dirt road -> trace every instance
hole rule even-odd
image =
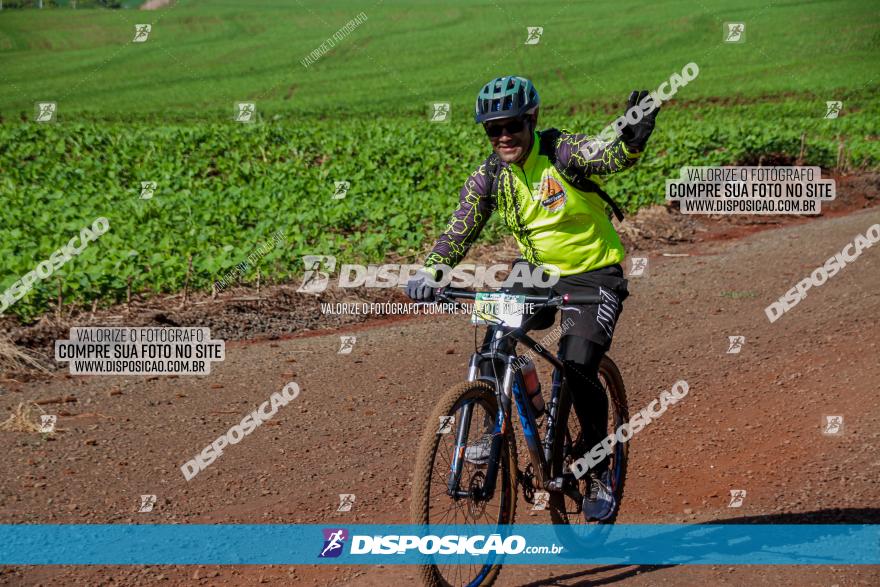
[[[436,316],[360,327],[352,354],[337,354],[340,331],[316,336],[250,343],[227,342],[227,358],[207,377],[152,378],[55,376],[50,382],[4,383],[0,410],[7,411],[20,402],[70,395],[77,401],[45,407],[57,414],[59,431],[51,441],[33,433],[0,432],[4,471],[0,480],[0,523],[406,523],[414,448],[434,398],[443,389],[463,379],[474,333],[464,316]],[[871,248],[773,324],[763,309],[880,219],[880,208],[749,235],[741,239],[674,247],[683,257],[650,256],[648,275],[630,280],[630,292],[611,353],[626,380],[631,410],[640,409],[680,378],[690,382],[690,395],[631,441],[630,472],[620,523],[690,523],[747,518],[760,523],[837,522],[880,523],[880,429],[878,335],[880,312],[880,247]],[[0,583],[12,585],[247,585],[256,584],[411,585],[416,575],[410,567],[274,567],[19,567],[0,570]],[[500,585],[878,585],[878,567],[544,567],[506,567]],[[291,380],[299,383],[302,395],[187,483],[178,467]],[[821,434],[825,415],[844,415],[841,435]],[[523,522],[550,522],[547,512],[531,514],[522,502],[518,515]],[[141,494],[159,496],[153,513],[136,513]],[[340,492],[357,495],[351,513],[336,513]],[[742,508],[728,508],[730,489],[747,490]],[[727,354],[729,335],[746,337],[740,354]]]

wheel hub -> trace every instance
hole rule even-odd
[[[468,512],[472,519],[476,520],[480,516],[484,514],[487,502],[480,498],[486,480],[485,475],[482,471],[476,471],[471,475],[468,486],[468,491],[469,495],[468,502]]]

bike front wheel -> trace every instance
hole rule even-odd
[[[479,497],[487,481],[488,464],[475,457],[477,453],[468,454],[467,447],[477,446],[493,433],[497,416],[497,403],[493,388],[485,382],[466,382],[449,389],[435,406],[422,435],[417,455],[411,501],[411,518],[413,523],[426,526],[451,524],[484,525],[512,524],[514,518],[516,503],[516,448],[511,426],[506,426],[501,447],[494,492],[488,501]],[[493,584],[501,568],[501,564],[446,565],[438,564],[420,565],[420,573],[424,584],[433,587],[447,587],[463,585],[484,587]],[[454,455],[457,450],[463,460],[462,471],[454,496],[450,495],[449,487]],[[457,436],[461,428],[466,441],[462,447],[457,447]]]

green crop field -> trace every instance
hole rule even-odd
[[[693,61],[701,73],[664,106],[647,154],[637,167],[610,179],[605,188],[630,210],[663,200],[663,185],[685,165],[754,163],[763,155],[798,156],[804,139],[804,162],[834,168],[842,143],[849,168],[876,168],[880,159],[876,122],[880,116],[880,16],[868,3],[673,2],[669,3],[561,2],[353,2],[201,0],[155,11],[55,8],[0,11],[0,223],[0,294],[100,215],[109,218],[111,230],[6,311],[28,320],[47,310],[60,282],[65,300],[114,302],[124,297],[129,282],[135,292],[177,291],[183,286],[189,257],[193,259],[192,287],[205,289],[281,228],[288,240],[261,261],[262,280],[287,280],[302,271],[302,254],[336,254],[342,262],[404,258],[416,263],[448,220],[464,177],[489,153],[485,137],[472,120],[472,100],[482,84],[495,75],[515,73],[533,78],[543,98],[541,125],[597,133],[621,113],[629,89],[654,88]],[[365,19],[307,68],[301,61],[360,13]],[[233,120],[234,102],[255,102],[258,122],[243,125]],[[57,123],[34,123],[35,102],[57,102]],[[744,43],[722,43],[725,21],[747,23]],[[451,102],[449,123],[428,122],[429,103]],[[136,23],[153,25],[147,42],[132,43]],[[840,118],[824,119],[826,100],[843,101]],[[544,27],[539,44],[526,45],[526,27]],[[333,200],[334,181],[350,181],[347,197]],[[153,199],[139,199],[142,181],[157,182]],[[495,218],[486,236],[498,237],[502,228]]]
[[[57,100],[62,118],[211,120],[230,116],[233,101],[255,100],[264,116],[280,116],[296,125],[305,123],[304,115],[421,115],[430,100],[450,101],[464,123],[479,85],[500,72],[514,71],[533,78],[548,106],[589,108],[594,102],[618,104],[632,87],[654,87],[689,61],[701,66],[700,81],[687,89],[685,99],[791,93],[824,101],[835,90],[857,90],[872,81],[880,67],[880,15],[871,3],[848,1],[768,3],[764,1],[702,2],[628,2],[625,9],[615,2],[539,0],[504,2],[363,2],[182,0],[170,9],[148,12],[125,10],[44,10],[4,11],[0,16],[0,49],[3,53],[3,86],[0,90],[0,111],[6,118],[31,112],[34,100]],[[368,19],[315,64],[306,69],[300,61],[362,11]],[[745,43],[721,43],[724,21],[747,22]],[[153,29],[147,43],[131,44],[135,24],[152,23]],[[527,25],[544,27],[540,44],[525,45]]]

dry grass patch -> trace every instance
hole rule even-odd
[[[7,371],[17,371],[36,370],[43,373],[48,373],[47,369],[38,359],[27,350],[19,347],[9,338],[4,336],[0,336],[0,373]]]
[[[39,416],[45,413],[43,409],[38,405],[32,402],[20,402],[13,411],[9,418],[0,424],[0,431],[25,432],[40,432]]]

